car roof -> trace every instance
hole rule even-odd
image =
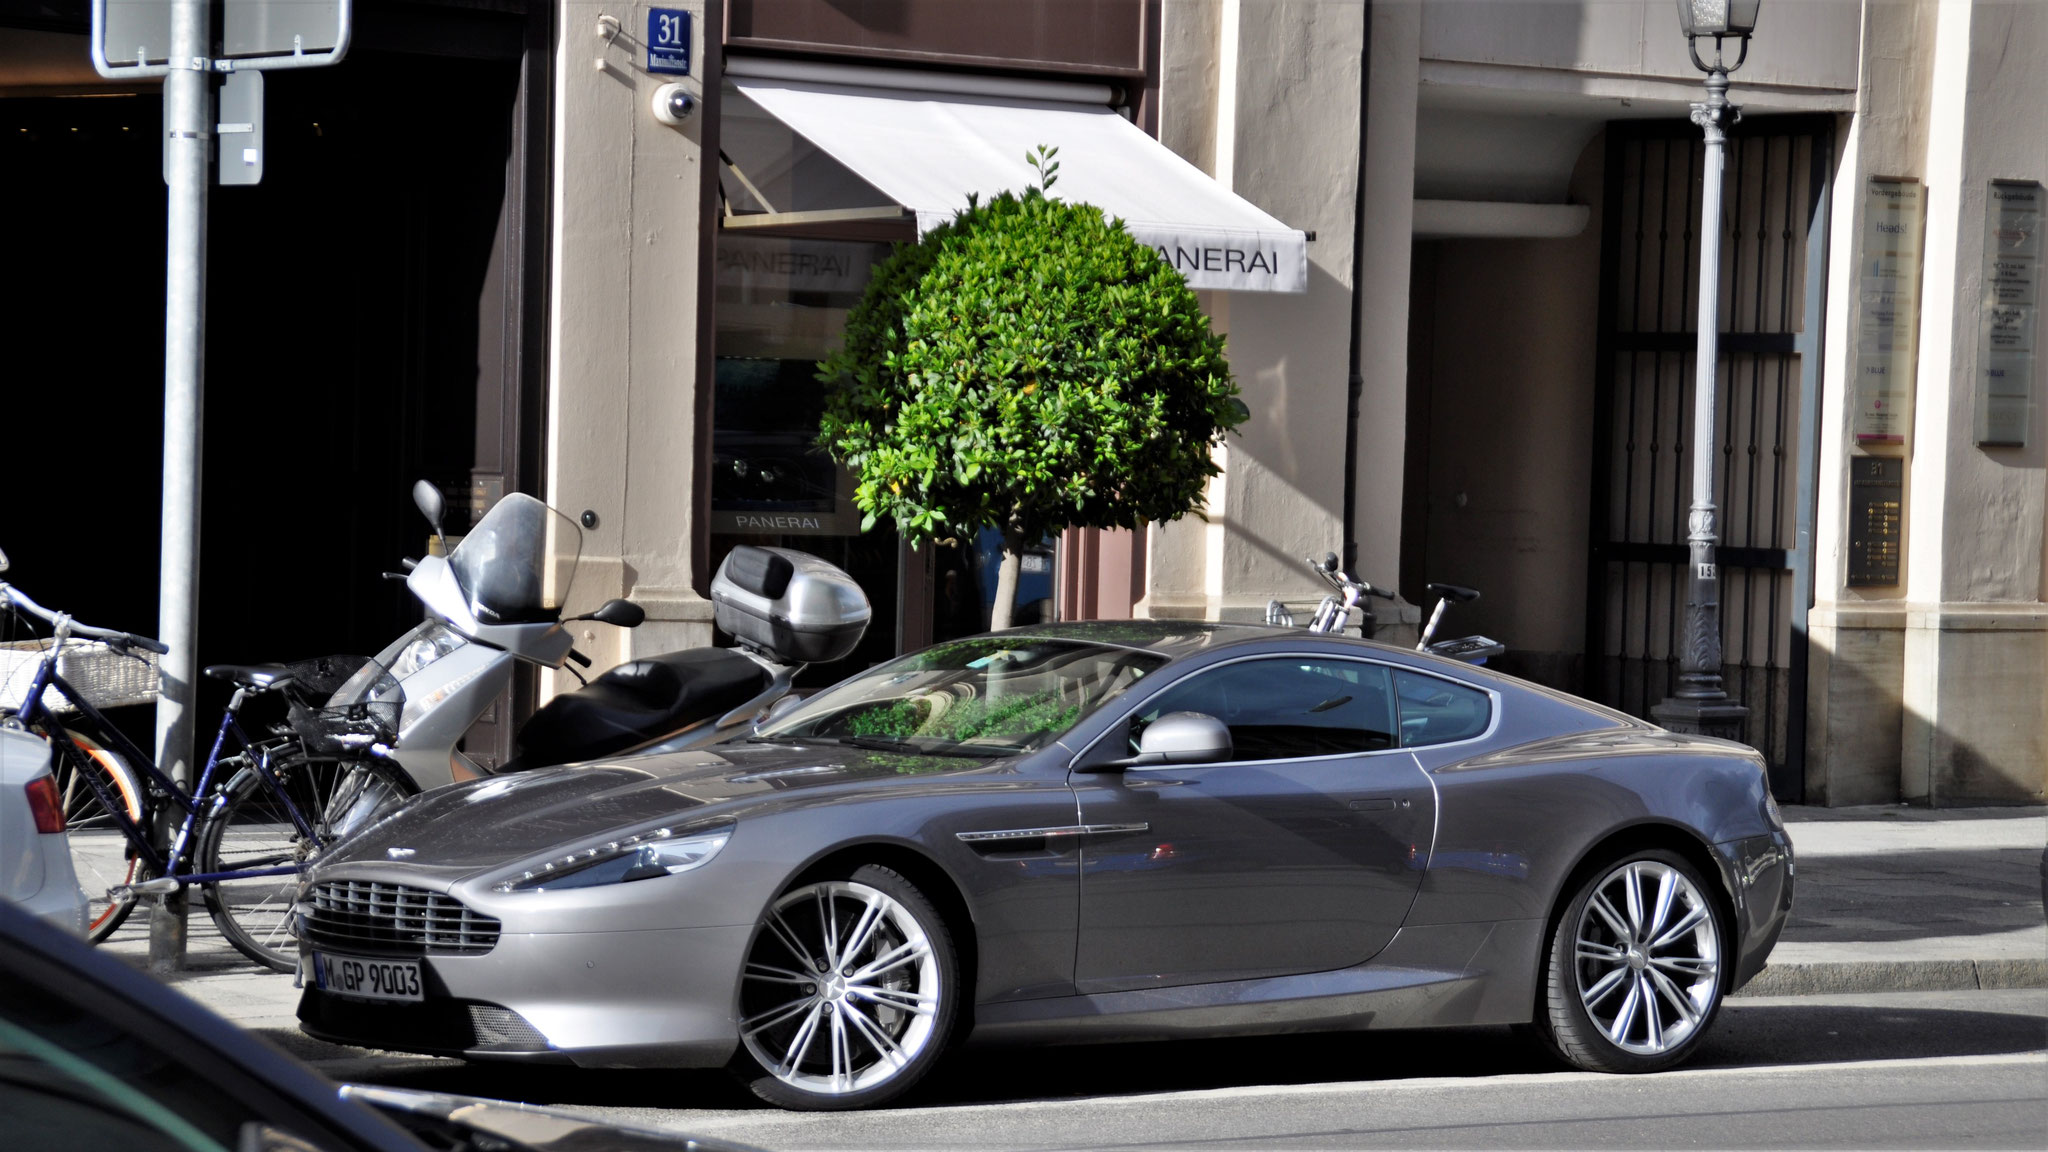
[[[1259,624],[1163,619],[1081,621],[1030,625],[987,635],[1003,637],[1061,639],[1148,650],[1170,658],[1186,657],[1197,651],[1253,641],[1275,639],[1289,634],[1306,635],[1302,630]]]

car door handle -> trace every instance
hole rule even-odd
[[[1372,798],[1350,800],[1348,804],[1349,809],[1356,811],[1382,811],[1391,810],[1396,807],[1396,800],[1390,797],[1376,797]]]

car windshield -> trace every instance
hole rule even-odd
[[[499,501],[452,551],[447,560],[475,616],[484,624],[515,624],[553,621],[567,596],[580,552],[581,531],[571,519],[531,496],[515,493]]]
[[[940,754],[1006,755],[1037,749],[1055,740],[1096,709],[1165,662],[1167,657],[1147,651],[1062,639],[994,635],[944,643],[868,671],[823,692],[762,730],[760,740],[818,740]]]

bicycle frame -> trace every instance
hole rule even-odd
[[[131,846],[150,866],[156,881],[170,881],[178,886],[297,873],[298,865],[213,873],[180,873],[201,816],[200,800],[208,796],[227,736],[233,732],[241,753],[258,752],[257,776],[283,806],[300,834],[320,845],[321,838],[268,768],[269,752],[250,740],[236,721],[244,690],[238,689],[221,722],[202,772],[189,794],[105,718],[103,714],[55,672],[55,654],[62,640],[40,664],[17,717],[25,724],[41,723],[46,738],[85,761],[92,756],[68,736],[62,721],[43,704],[43,692],[53,688],[80,711],[93,735],[146,775],[144,782],[151,795],[173,801],[185,814],[167,855],[156,848],[148,831],[129,818],[124,806],[92,772],[84,778]]]

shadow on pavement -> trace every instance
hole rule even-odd
[[[1271,1085],[1557,1072],[1562,1067],[1515,1031],[1490,1029],[1311,1035],[1054,1048],[973,1049],[954,1053],[909,1103],[914,1106],[958,1105]],[[1843,1004],[1737,1003],[1726,1006],[1702,1050],[1686,1067],[1744,1067],[2015,1053],[2048,1048],[2048,1023],[2034,1006],[2013,1012]],[[550,1105],[730,1109],[764,1107],[727,1075],[713,1071],[616,1071],[537,1066],[446,1063],[349,1077],[366,1082],[496,1097]]]

